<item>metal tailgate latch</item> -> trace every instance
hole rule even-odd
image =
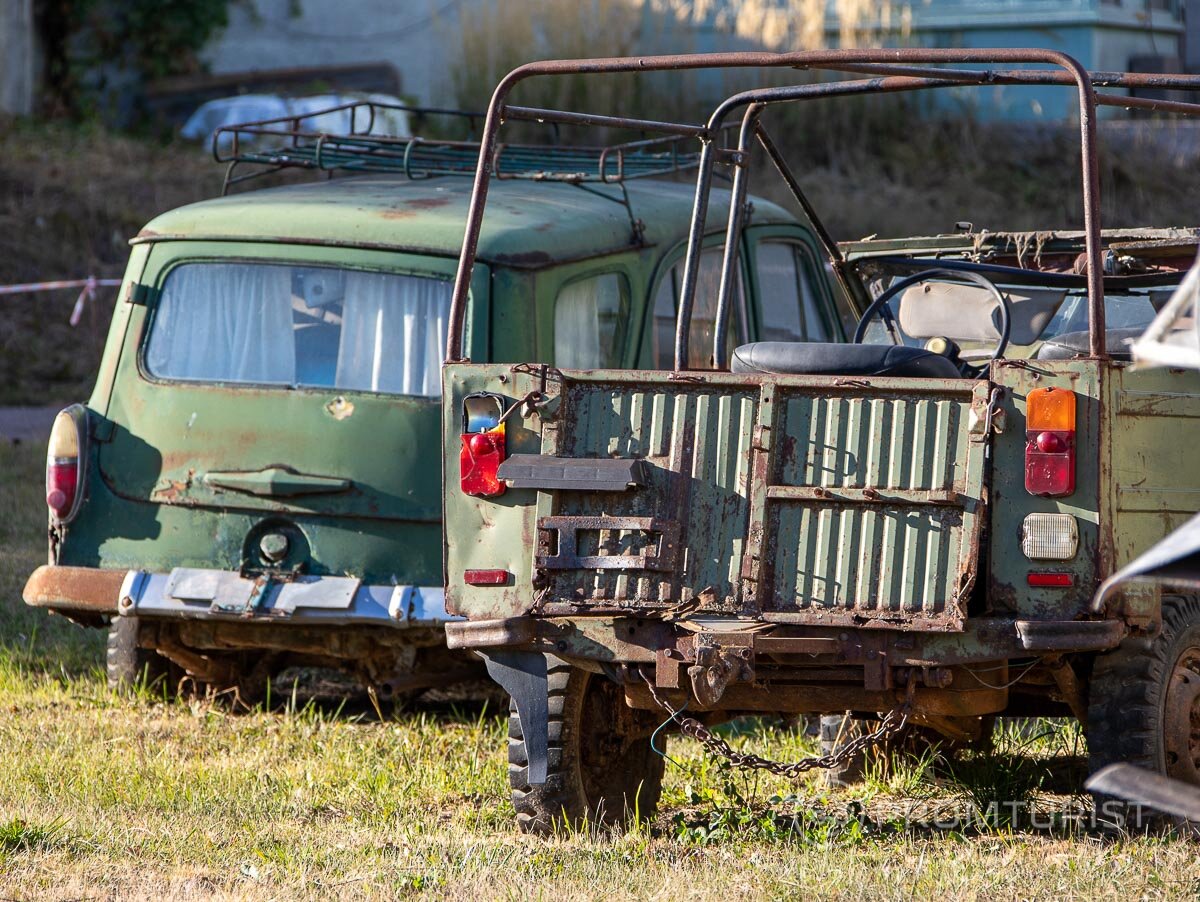
[[[1005,390],[1000,386],[994,386],[989,393],[982,415],[974,403],[970,409],[968,433],[971,441],[978,442],[986,441],[994,431],[1000,433],[1004,432],[1006,417],[1002,402]]]

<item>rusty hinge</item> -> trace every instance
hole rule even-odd
[[[760,451],[765,451],[769,450],[770,442],[770,434],[771,426],[764,424],[759,424],[753,427],[751,445],[752,449]]]

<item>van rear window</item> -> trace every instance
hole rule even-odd
[[[440,396],[440,373],[452,287],[449,281],[427,277],[331,268],[272,264],[207,262],[183,264],[171,270],[163,285],[145,353],[146,368],[152,375],[165,379],[330,388],[434,397]]]

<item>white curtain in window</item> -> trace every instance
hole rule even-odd
[[[601,279],[591,278],[577,281],[567,285],[558,294],[555,309],[555,363],[559,368],[582,369],[597,368],[601,366],[600,303]]]
[[[447,281],[419,277],[363,272],[349,272],[346,278],[342,327],[335,385],[339,388],[435,397],[440,395],[440,370],[445,344],[448,310],[453,286]]]
[[[828,331],[822,319],[817,300],[812,291],[797,245],[783,242],[769,242],[758,245],[757,261],[762,309],[762,338],[769,341],[816,342],[829,340]]]
[[[624,323],[628,316],[624,280],[619,274],[609,272],[571,282],[559,291],[555,306],[555,362],[559,367],[572,368],[619,367]]]
[[[702,250],[689,332],[688,366],[695,369],[711,368],[716,314],[723,257],[723,246]],[[679,290],[682,286],[685,262],[680,259],[664,277],[656,292],[654,312],[654,364],[661,369],[672,369],[674,364],[674,344]],[[732,353],[735,338],[741,331],[737,324],[744,305],[741,263],[739,258],[731,298],[733,307],[727,332],[726,353]]]
[[[799,342],[807,339],[802,321],[801,300],[798,295],[799,281],[797,276],[795,252],[790,244],[774,242],[760,244],[757,251],[757,264],[762,316],[762,339],[769,341]]]
[[[181,265],[169,274],[159,300],[153,331],[147,349],[147,366],[154,375],[177,379],[290,384],[294,381],[295,357],[292,329],[290,268],[281,266],[206,263]]]

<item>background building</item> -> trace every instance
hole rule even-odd
[[[1200,71],[1200,0],[897,0],[866,5],[875,12],[855,23],[855,31],[886,43],[939,47],[1045,47],[1069,52],[1091,70]],[[459,50],[455,33],[461,16],[488,0],[410,0],[400,4],[387,0],[257,0],[252,10],[240,5],[230,8],[230,25],[203,54],[215,72],[308,65],[334,65],[370,61],[389,62],[399,71],[403,91],[426,103],[452,103],[451,67]],[[792,19],[814,4],[780,0],[628,0],[633,16],[644,6],[672,12],[678,21],[680,43],[690,50],[701,51],[774,45],[782,39],[777,34],[753,33],[756,24],[770,20],[763,12]],[[981,115],[1021,118],[1057,118],[1074,102],[1069,92],[1052,89],[997,88],[969,94]],[[827,0],[825,38],[834,47],[844,40],[845,9],[865,6]],[[517,3],[514,15],[536,9],[537,3]],[[793,20],[785,32],[794,39],[802,30]],[[610,48],[596,47],[599,56]]]

